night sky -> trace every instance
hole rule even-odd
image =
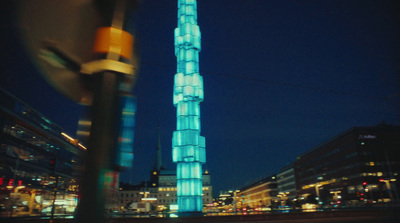
[[[202,50],[200,54],[200,73],[203,77],[205,98],[201,105],[201,116],[202,134],[206,139],[207,161],[206,168],[210,171],[214,191],[237,189],[252,181],[278,173],[280,169],[294,161],[296,157],[344,131],[356,126],[371,126],[383,123],[400,125],[400,30],[399,5],[397,1],[375,0],[298,1],[280,0],[198,0],[198,22],[202,36]],[[158,122],[161,127],[161,140],[165,166],[174,169],[171,156],[171,145],[172,133],[176,127],[176,110],[172,103],[173,83],[176,70],[176,58],[174,54],[174,29],[177,25],[177,5],[175,0],[144,0],[136,19],[136,38],[140,47],[140,61],[139,77],[133,92],[138,97],[138,106],[135,139],[135,158],[132,170],[121,175],[121,181],[136,183],[149,179],[149,173],[154,165]],[[1,86],[64,128],[68,134],[74,135],[82,108],[53,89],[43,80],[25,54],[20,43],[16,42],[15,31],[3,13],[1,30],[10,35],[2,36]]]

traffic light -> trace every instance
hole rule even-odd
[[[14,179],[9,179],[8,186],[12,187],[14,183]]]
[[[365,189],[368,183],[364,181],[362,184],[364,189]]]
[[[55,171],[56,163],[56,159],[55,158],[51,158],[53,159],[50,159],[49,164],[49,169],[53,174]]]

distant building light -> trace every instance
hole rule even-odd
[[[72,141],[75,139],[71,137],[70,136],[63,132],[61,134],[68,139]]]
[[[171,212],[173,210],[178,210],[178,205],[176,204],[171,204],[170,207]]]
[[[90,132],[88,131],[77,131],[77,135],[84,136],[90,136]]]
[[[359,135],[358,139],[375,139],[376,137],[376,135]]]
[[[87,148],[80,143],[78,143],[78,146],[85,150],[87,150]]]
[[[91,121],[79,120],[78,123],[80,125],[85,125],[90,126],[91,125]]]

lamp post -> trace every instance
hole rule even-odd
[[[234,201],[233,199],[234,205],[234,212],[236,216],[237,210],[237,193],[241,191],[239,190],[235,190],[234,193]]]
[[[335,203],[340,204],[341,195],[338,195],[342,192],[340,191],[330,191],[331,194],[333,194],[333,199],[337,202]]]
[[[110,188],[105,182],[108,173],[117,171],[121,168],[116,164],[119,127],[120,123],[121,108],[120,97],[122,93],[128,93],[134,84],[134,73],[135,56],[131,54],[133,50],[133,36],[126,31],[126,13],[136,4],[137,0],[80,0],[58,1],[46,0],[34,1],[18,1],[19,21],[25,44],[32,57],[39,66],[42,74],[52,85],[71,99],[79,103],[92,106],[92,122],[85,162],[80,184],[80,198],[76,213],[77,222],[95,222],[102,223],[108,221],[105,217],[105,199]]]
[[[391,190],[391,182],[395,182],[397,180],[393,178],[394,179],[381,179],[378,181],[383,182],[384,182],[386,187],[386,189],[390,197],[391,202],[394,202],[395,201],[394,198],[393,194]]]
[[[110,190],[109,186],[105,182],[106,176],[111,172],[116,170],[115,160],[117,156],[117,150],[119,127],[120,107],[121,103],[120,99],[121,91],[125,91],[126,86],[133,73],[131,66],[123,61],[130,60],[133,46],[133,38],[125,29],[125,16],[133,1],[124,0],[108,1],[101,0],[97,1],[103,20],[105,26],[98,29],[94,48],[93,50],[96,54],[99,60],[91,62],[85,69],[91,71],[93,78],[93,87],[92,120],[88,149],[86,154],[85,167],[81,183],[81,198],[78,206],[77,215],[78,222],[97,222],[101,223],[109,221],[105,218],[105,202]]]
[[[318,204],[320,199],[319,187],[322,186],[321,184],[317,183],[315,184],[311,184],[307,186],[310,187],[315,187],[316,196],[316,200],[318,201]]]

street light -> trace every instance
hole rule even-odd
[[[289,192],[279,192],[279,194],[277,195],[281,200],[281,206],[286,206],[286,202],[288,198],[288,197],[287,195],[291,193]]]
[[[339,203],[339,199],[341,199],[341,195],[338,195],[342,192],[340,191],[330,191],[331,194],[333,194],[333,199],[338,203]]]
[[[387,192],[389,193],[390,199],[393,203],[394,199],[394,197],[392,192],[391,189],[391,182],[395,182],[397,180],[393,178],[394,179],[384,179],[382,178],[378,181],[383,182],[384,182],[386,186]]]
[[[234,193],[234,202],[233,200],[234,204],[234,211],[236,215],[237,212],[237,193],[241,191],[239,190],[235,190]]]

